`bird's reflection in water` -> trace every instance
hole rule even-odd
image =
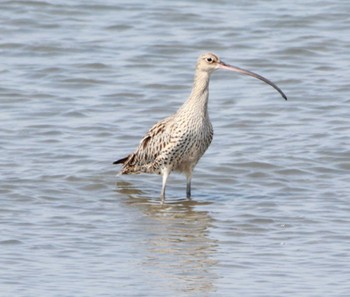
[[[144,250],[144,256],[141,262],[142,269],[152,277],[157,279],[160,286],[165,286],[172,291],[197,293],[204,297],[207,293],[215,291],[214,282],[217,277],[213,269],[216,263],[214,259],[217,245],[215,241],[208,236],[209,230],[212,220],[208,212],[199,208],[205,208],[212,203],[184,199],[168,199],[165,204],[161,205],[158,197],[154,198],[148,197],[142,190],[136,189],[130,183],[120,182],[117,185],[117,191],[127,198],[124,202],[130,206],[137,207],[147,218],[147,222],[142,226],[145,234],[144,241],[140,243]]]

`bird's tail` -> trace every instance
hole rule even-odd
[[[127,156],[112,163],[115,164],[122,164],[123,166],[121,170],[117,175],[132,174],[138,174],[144,172],[148,172],[147,169],[145,169],[143,165],[139,165],[134,163],[135,159],[135,154],[131,154]]]

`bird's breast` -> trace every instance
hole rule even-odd
[[[195,120],[191,119],[191,120],[186,121],[186,124],[180,124],[181,120],[177,123],[181,125],[178,125],[174,134],[174,141],[177,145],[176,155],[177,155],[176,159],[177,161],[175,166],[177,171],[185,172],[188,171],[188,168],[193,168],[205,152],[209,146],[212,140],[213,136],[213,130],[210,121],[203,121],[203,119]]]

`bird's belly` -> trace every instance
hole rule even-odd
[[[174,165],[174,170],[180,172],[190,172],[192,168],[196,165],[199,160],[199,158],[188,156],[184,156],[183,158],[179,159],[175,166]]]

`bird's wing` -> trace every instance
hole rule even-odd
[[[159,122],[152,127],[141,140],[138,147],[135,152],[131,154],[126,158],[122,159],[124,164],[124,173],[135,172],[141,170],[140,168],[146,165],[150,164],[156,160],[156,159],[162,152],[170,143],[172,138],[172,116]]]
[[[152,127],[143,138],[140,142],[137,151],[138,154],[143,156],[145,160],[153,161],[170,142],[171,140],[171,121],[168,117],[164,120],[159,122]]]

